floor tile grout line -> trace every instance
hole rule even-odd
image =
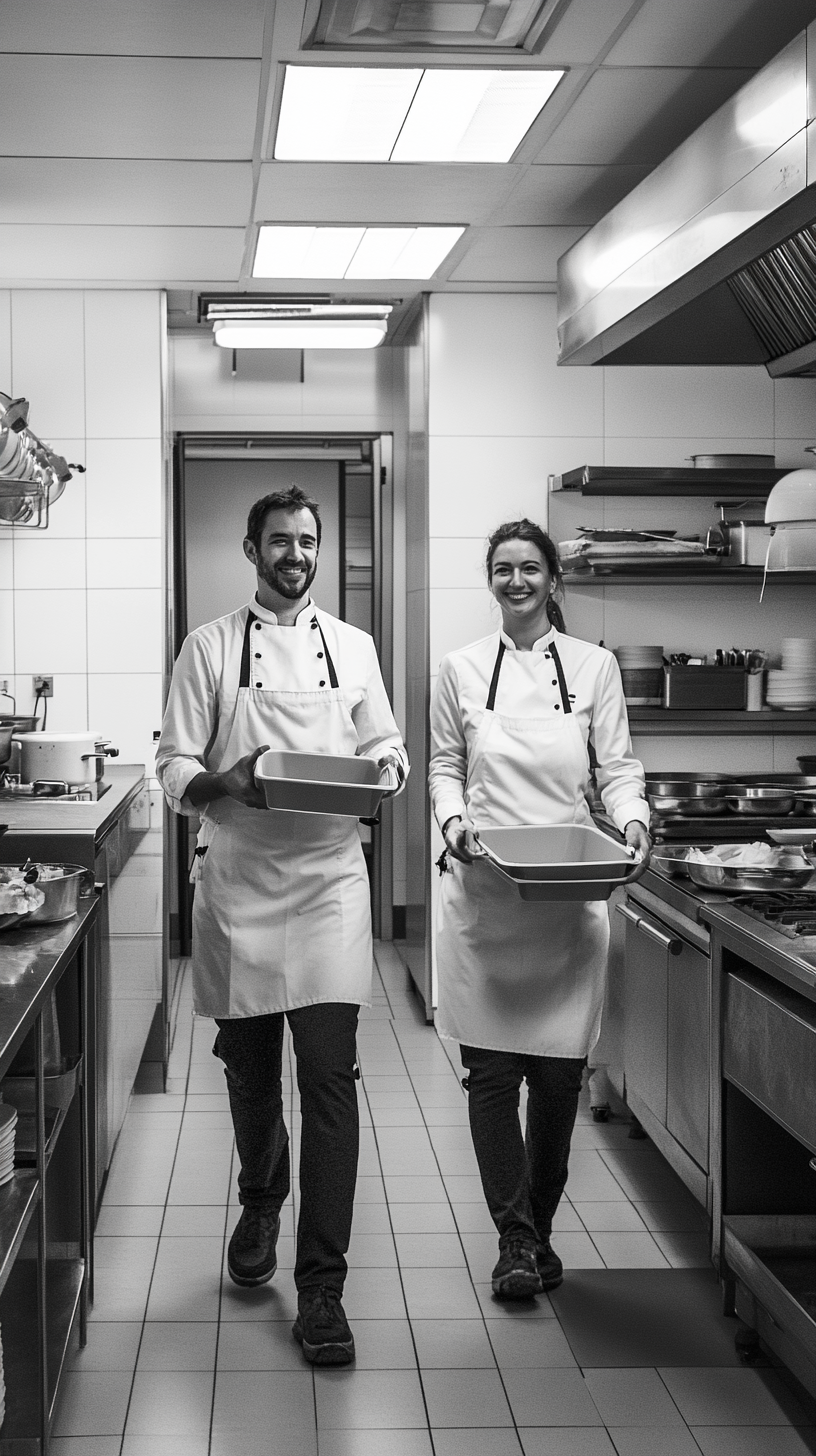
[[[396,1264],[416,1366],[417,1376],[419,1381],[432,1455],[436,1456],[436,1446],[431,1426],[424,1380],[411,1317],[405,1292],[402,1268],[400,1264],[399,1255],[385,1180],[376,1129],[373,1123],[373,1113],[368,1098],[364,1073],[361,1068],[361,1080],[367,1108],[372,1122],[373,1135],[379,1163],[391,1236],[396,1260]]]
[[[520,1451],[522,1456],[524,1452],[523,1444],[514,1412],[508,1394],[503,1372],[500,1367],[487,1324],[484,1310],[478,1298],[472,1273],[448,1190],[440,1167],[436,1151],[430,1137],[430,1130],[425,1119],[425,1114],[418,1096],[411,1071],[405,1059],[402,1047],[399,1040],[397,1031],[392,1022],[392,1030],[397,1047],[419,1107],[423,1122],[443,1186],[448,1204],[455,1226],[469,1280],[479,1309],[479,1314],[485,1331],[485,1335],[492,1353],[496,1369],[505,1398]],[[420,1381],[423,1392],[423,1400],[425,1400],[424,1383],[422,1376],[422,1371],[417,1359]],[[406,1306],[413,1342],[414,1338],[410,1314],[406,1299]],[[399,1253],[397,1248],[397,1263],[402,1284],[402,1272],[399,1260]],[[429,1429],[431,1442],[435,1452],[435,1444],[429,1422]],[[387,1186],[383,1177],[386,1194],[386,1204],[388,1205]],[[436,1037],[435,1029],[431,1026],[428,1030]],[[414,1341],[415,1354],[417,1348]],[[456,1071],[451,1062],[452,1070]]]
[[[170,1169],[151,1275],[148,1285],[138,1342],[119,1449],[119,1456],[123,1453],[129,1415],[132,1403],[136,1376],[147,1320],[147,1310],[149,1305],[167,1211],[170,1191],[178,1155],[187,1103],[189,1081],[192,1064],[192,1055],[194,1038],[191,1030],[188,1058],[187,1079],[172,1165]]]
[[[237,1148],[234,1139],[230,1164],[222,1238],[222,1244],[216,1328],[216,1336],[213,1369],[211,1407],[208,1433],[207,1452],[209,1456],[212,1446],[217,1379],[223,1304],[223,1288],[225,1253],[229,1221],[230,1195],[233,1174],[237,1157]]]

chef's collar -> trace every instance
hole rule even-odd
[[[256,618],[269,625],[279,625],[277,615],[262,605],[255,595],[249,605],[249,609]],[[305,615],[314,611],[314,604],[309,597],[306,602],[300,610],[294,624],[296,626],[304,625],[311,618]]]
[[[536,640],[531,650],[534,652],[546,650],[552,642],[556,634],[556,629],[552,625],[546,634]],[[518,651],[513,641],[503,629],[500,629],[500,637],[507,649],[513,651]]]

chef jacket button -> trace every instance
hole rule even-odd
[[[259,622],[255,622],[255,629],[257,630],[261,630],[261,625],[263,625]]]
[[[552,684],[553,686],[557,686],[557,680],[552,680]]]
[[[311,629],[315,631],[318,627],[318,623],[316,621],[312,621],[311,625]]]
[[[261,655],[260,653],[256,653],[254,654],[256,659],[260,659]]]
[[[318,659],[322,659],[324,657],[324,653],[322,651],[317,654]]]
[[[257,682],[256,684],[256,688],[260,689],[263,686],[261,682]]]
[[[555,711],[558,711],[560,707],[561,706],[557,703],[554,705]]]
[[[325,680],[320,680],[319,685],[321,688],[325,686]]]

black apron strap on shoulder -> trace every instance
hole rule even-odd
[[[498,683],[504,654],[506,649],[504,641],[500,640],[498,651],[489,688],[488,696],[486,702],[486,711],[494,711]]]
[[[571,702],[568,694],[566,681],[560,658],[554,640],[550,645],[550,650],[557,674],[563,710],[566,715],[572,712]]]
[[[239,684],[239,689],[250,687],[251,637],[251,630],[256,618],[250,608],[248,615],[243,640]]]
[[[329,676],[330,687],[336,690],[339,686],[338,679],[334,664],[325,639],[322,628],[315,616],[312,621],[317,625],[325,655],[325,658]]]

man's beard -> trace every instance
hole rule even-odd
[[[265,583],[282,597],[291,600],[296,600],[306,595],[315,576],[317,567],[316,561],[311,566],[306,565],[304,577],[300,581],[295,582],[285,577],[280,570],[283,563],[273,564],[268,564],[262,560],[256,562],[256,567],[258,574]]]

